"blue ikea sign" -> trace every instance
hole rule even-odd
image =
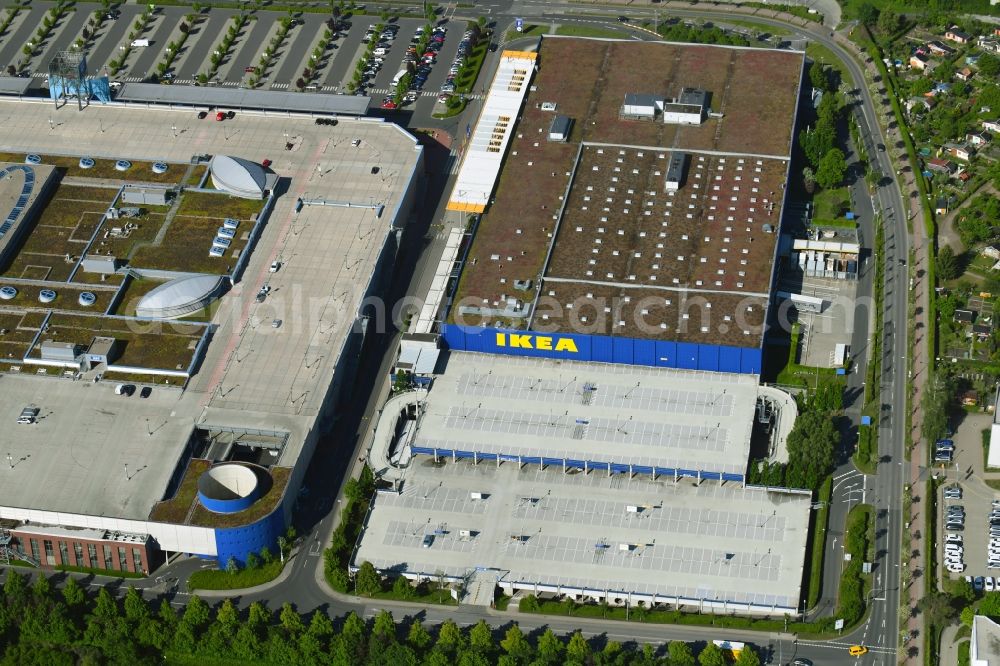
[[[761,373],[762,354],[760,349],[707,344],[567,333],[542,334],[489,327],[474,327],[445,324],[443,328],[443,338],[448,348],[455,350],[522,356],[671,368],[747,374]]]

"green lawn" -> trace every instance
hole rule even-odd
[[[397,595],[390,585],[390,588],[377,593],[371,598],[376,599],[409,601],[424,604],[437,604],[451,606],[457,606],[458,602],[452,597],[450,591],[446,589],[437,590],[435,585],[424,583],[414,589],[411,585],[411,593],[406,595]]]
[[[234,590],[255,587],[274,580],[281,572],[284,565],[276,554],[271,562],[251,569],[243,568],[231,573],[224,570],[212,569],[200,570],[191,574],[188,581],[188,585],[191,590]]]
[[[286,467],[273,467],[269,470],[271,478],[271,487],[250,508],[236,513],[222,514],[212,512],[197,504],[192,514],[190,524],[208,527],[233,527],[251,524],[271,513],[278,504],[287,485],[291,469]]]
[[[548,26],[531,25],[525,24],[521,33],[517,32],[514,28],[508,30],[504,37],[504,41],[509,41],[524,37],[531,37],[544,35],[550,33],[550,27]]]
[[[589,26],[573,25],[562,25],[556,28],[555,34],[559,35],[568,36],[598,38],[624,38],[627,36],[616,29]]]
[[[79,165],[80,157],[49,155],[41,155],[43,164],[51,165],[60,169],[67,175],[76,177],[171,184],[177,183],[182,179],[187,165],[179,164],[169,164],[167,172],[163,174],[157,174],[152,171],[152,162],[142,161],[131,161],[131,168],[126,171],[119,171],[115,168],[116,160],[95,158],[95,166],[89,169],[82,169]],[[22,153],[0,153],[0,161],[24,163],[26,154]]]
[[[263,201],[246,199],[231,196],[223,193],[197,192],[186,191],[182,196],[182,200],[177,215],[184,216],[221,218],[233,218],[243,220],[248,220],[263,208]]]
[[[468,93],[473,90],[479,75],[483,62],[488,51],[490,40],[484,36],[472,51],[456,78],[456,87],[455,91],[457,94]]]
[[[836,223],[844,220],[844,214],[850,210],[850,196],[847,186],[831,189],[819,189],[813,196],[813,215],[814,223],[819,224],[828,222]]]
[[[150,520],[158,522],[175,523],[179,524],[183,521],[197,495],[197,489],[198,479],[202,473],[208,470],[211,465],[211,461],[199,459],[193,459],[189,462],[183,478],[174,496],[155,505],[150,515]]]

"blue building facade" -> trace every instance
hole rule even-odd
[[[567,333],[539,333],[488,327],[476,327],[442,324],[442,338],[450,350],[581,361],[757,375],[762,371],[762,349],[756,348],[608,336]]]

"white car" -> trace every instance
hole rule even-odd
[[[955,564],[948,564],[946,568],[947,568],[950,573],[962,573],[966,568],[963,563],[959,563]]]
[[[962,544],[963,540],[962,536],[958,534],[946,534],[946,543],[951,544]]]
[[[985,590],[990,593],[996,589],[994,579],[992,576],[985,576]]]

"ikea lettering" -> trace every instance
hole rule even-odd
[[[578,348],[575,341],[570,338],[555,338],[548,336],[541,336],[525,334],[516,334],[496,333],[496,347],[508,347],[514,349],[532,349],[561,352],[578,353]]]

